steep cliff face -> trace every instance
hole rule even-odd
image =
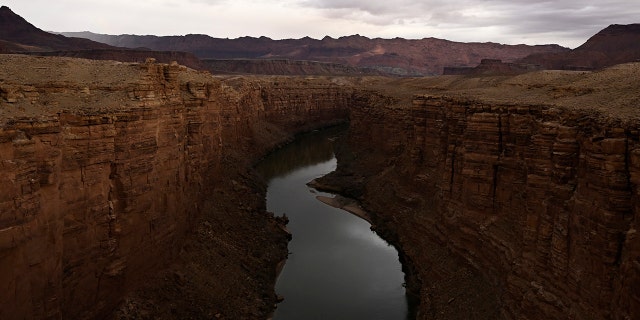
[[[87,318],[102,317],[110,312],[128,291],[140,286],[141,282],[179,257],[185,257],[183,244],[199,232],[215,247],[206,249],[213,253],[212,267],[222,259],[221,274],[212,271],[215,284],[227,291],[213,298],[211,309],[198,311],[200,317],[210,312],[248,317],[267,312],[273,307],[273,281],[276,263],[286,255],[286,235],[274,218],[265,213],[260,188],[248,182],[246,168],[273,147],[300,131],[345,120],[350,91],[326,81],[285,80],[281,83],[239,80],[222,81],[177,65],[162,65],[149,61],[143,65],[61,58],[40,58],[8,55],[0,58],[0,67],[4,70],[0,85],[1,106],[0,149],[0,281],[0,319]],[[264,301],[260,310],[232,308],[257,299]],[[198,268],[208,268],[206,260]],[[180,274],[182,281],[191,276]]]
[[[376,225],[399,244],[420,286],[420,319],[501,318],[512,319],[632,319],[640,310],[638,245],[637,231],[639,151],[637,123],[638,113],[629,109],[638,98],[638,81],[631,77],[639,65],[627,65],[614,70],[596,73],[542,73],[500,80],[486,78],[484,82],[503,81],[479,89],[473,78],[462,78],[445,92],[424,87],[431,95],[417,95],[411,103],[393,96],[362,95],[351,115],[350,152],[342,152],[333,183],[343,183],[343,190],[361,197],[365,206],[376,214]],[[626,87],[628,91],[613,91],[614,86]]]

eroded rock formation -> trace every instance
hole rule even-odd
[[[209,293],[208,297],[194,296],[192,301],[172,302],[157,301],[147,312],[177,312],[198,318],[211,316],[251,318],[265,316],[274,306],[273,284],[277,262],[286,256],[286,234],[276,220],[264,211],[264,194],[247,171],[250,164],[295,133],[345,120],[351,91],[329,81],[298,79],[284,82],[237,79],[222,81],[175,64],[128,64],[64,58],[49,58],[3,55],[0,60],[3,75],[0,79],[0,181],[0,319],[85,319],[106,316],[121,301],[124,294],[138,287],[157,271],[182,258],[197,256],[169,277],[179,283],[203,281],[201,290],[183,293]],[[123,307],[124,315],[137,312],[135,303],[153,300],[143,293],[141,298]],[[164,298],[181,294],[182,286],[164,287]],[[204,300],[203,305],[192,305],[196,299]],[[207,278],[197,276],[198,272],[211,275]],[[199,258],[204,250],[207,258]]]

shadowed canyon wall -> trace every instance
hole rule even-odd
[[[324,181],[362,199],[366,208],[374,213],[376,225],[402,247],[404,257],[412,267],[412,274],[421,284],[419,318],[434,319],[502,318],[509,319],[631,319],[640,312],[640,279],[639,242],[636,236],[640,163],[639,135],[636,122],[616,115],[615,94],[609,91],[610,114],[597,112],[586,107],[574,108],[522,102],[491,102],[454,95],[417,95],[410,104],[380,95],[361,96],[352,111],[349,151],[339,154],[338,172]]]
[[[2,70],[18,78],[6,77],[0,84],[3,122],[0,133],[0,319],[74,319],[102,317],[111,311],[127,291],[140,285],[140,279],[168,264],[177,254],[186,235],[193,229],[207,198],[219,187],[229,185],[238,193],[250,191],[230,180],[233,170],[241,170],[296,133],[345,120],[351,91],[328,82],[307,82],[302,78],[285,83],[237,80],[226,83],[177,65],[145,64],[128,64],[82,60],[4,56]],[[237,221],[255,220],[258,229],[278,230],[273,218],[263,213],[247,212]],[[267,244],[246,240],[248,250],[266,250]],[[214,232],[225,233],[213,227]]]

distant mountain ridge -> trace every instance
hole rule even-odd
[[[258,62],[244,61],[202,61],[191,53],[177,50],[154,50],[147,48],[127,48],[119,46],[113,46],[80,37],[67,37],[63,35],[46,32],[36,27],[7,7],[3,5],[0,9],[0,53],[16,53],[47,56],[60,56],[101,60],[113,60],[127,62],[142,62],[149,58],[155,58],[158,62],[168,63],[172,61],[176,61],[181,64],[195,69],[226,73],[237,74],[255,73],[261,74],[300,75],[328,75],[332,74],[345,75],[381,75],[378,71],[355,67],[336,64],[317,63],[308,61],[264,60]]]
[[[16,14],[7,7],[3,5],[0,9],[0,37],[3,41],[0,44],[0,52],[7,51],[13,51],[17,49],[22,49],[25,51],[43,51],[66,50],[89,49],[109,49],[114,47],[109,45],[83,38],[69,37],[48,33],[34,26],[20,16]]]
[[[640,61],[640,24],[633,24],[623,25],[613,24],[602,30],[590,38],[583,44],[572,51],[560,53],[544,53],[534,54],[519,60],[523,63],[537,64],[546,69],[593,70],[627,62]]]
[[[54,34],[39,29],[3,5],[0,9],[0,53],[24,53],[53,56],[64,56],[103,60],[115,60],[127,62],[141,62],[150,56],[163,63],[175,61],[195,69],[204,69],[217,73],[240,74],[317,75],[367,75],[376,74],[410,76],[437,75],[447,70],[455,74],[486,74],[519,73],[539,69],[593,70],[625,62],[640,61],[640,24],[612,25],[600,31],[581,46],[573,50],[556,45],[505,45],[494,43],[464,43],[432,38],[426,38],[418,40],[369,38],[358,35],[337,38],[325,37],[319,40],[310,38],[275,40],[265,37],[243,37],[235,39],[214,38],[206,35],[167,36],[107,35],[88,32],[69,32]]]
[[[201,69],[202,65],[199,59],[189,52],[165,52],[146,50],[139,50],[117,47],[83,38],[71,37],[46,32],[36,27],[7,7],[3,5],[0,9],[0,53],[21,53],[51,56],[62,56],[100,60],[114,60],[126,62],[141,62],[150,57],[154,58],[161,62],[167,63],[174,60],[192,68]]]
[[[216,74],[254,74],[277,75],[316,75],[329,76],[360,75],[385,75],[385,73],[371,69],[355,67],[342,64],[302,60],[266,59],[201,59],[202,63],[206,69]]]
[[[183,51],[191,52],[202,59],[278,59],[319,61],[375,69],[382,72],[400,75],[430,75],[441,74],[445,66],[475,66],[483,59],[489,58],[507,61],[514,61],[535,53],[556,53],[570,50],[557,45],[506,45],[495,43],[464,43],[432,38],[413,40],[399,38],[389,39],[376,38],[372,39],[358,35],[346,36],[335,39],[327,36],[320,40],[307,37],[296,39],[275,40],[265,37],[243,37],[235,39],[214,38],[206,35],[167,36],[109,35],[86,32],[62,32],[65,36],[82,37],[112,45],[133,48],[148,48],[154,50]]]

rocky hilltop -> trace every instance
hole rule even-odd
[[[5,6],[1,6],[0,11],[0,53],[18,53],[47,56],[63,56],[102,60],[113,60],[127,62],[144,62],[148,57],[152,57],[161,62],[168,63],[172,61],[177,61],[182,64],[197,69],[204,68],[197,57],[189,53],[172,51],[166,52],[154,51],[146,49],[131,49],[112,46],[82,38],[70,37],[46,32],[34,26]]]
[[[0,39],[4,40],[0,47],[0,52],[13,51],[41,51],[64,50],[91,49],[110,49],[112,46],[82,38],[70,38],[60,35],[56,35],[40,30],[15,13],[9,8],[5,6],[0,6]]]
[[[463,43],[433,38],[410,40],[400,38],[388,39],[371,39],[358,35],[342,37],[335,39],[328,36],[320,40],[310,38],[275,40],[265,37],[256,38],[248,37],[233,39],[212,38],[206,35],[168,36],[107,35],[85,32],[75,33],[67,31],[64,35],[76,37],[83,37],[111,45],[132,48],[142,47],[157,50],[190,52],[203,59],[271,59],[310,60],[342,64],[356,67],[373,68],[388,74],[416,76],[442,74],[444,66],[476,66],[483,58],[499,59],[507,62],[511,62],[534,53],[563,52],[569,49],[556,45],[531,46],[525,45],[505,45],[494,43]]]
[[[621,63],[640,61],[640,24],[618,25],[613,24],[609,26],[590,38],[584,44],[577,48],[568,52],[558,53],[544,53],[534,54],[523,59],[519,62],[537,64],[546,69],[585,70],[590,70],[599,69]]]
[[[640,24],[630,24],[628,25],[611,25],[597,33],[581,46],[570,51],[553,53],[536,53],[513,62],[506,62],[495,59],[482,59],[480,64],[474,67],[463,66],[451,67],[445,67],[443,74],[448,75],[509,75],[520,74],[537,70],[568,70],[581,71],[597,70],[618,64],[640,61]]]

